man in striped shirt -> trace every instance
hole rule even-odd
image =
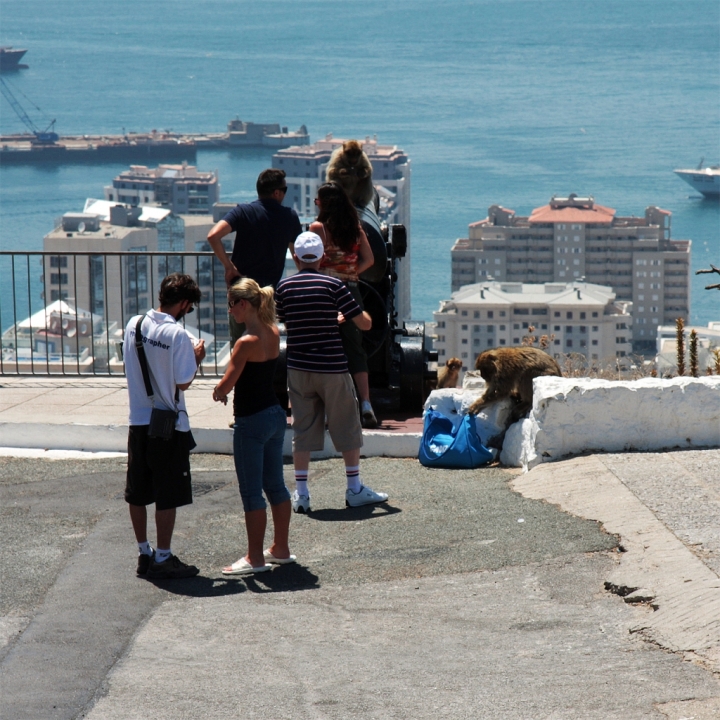
[[[278,283],[275,298],[278,318],[285,323],[287,334],[288,391],[293,417],[293,455],[296,485],[292,498],[294,512],[307,513],[310,509],[310,496],[307,485],[311,451],[323,450],[325,422],[336,450],[344,456],[347,479],[346,505],[351,507],[386,502],[388,494],[375,492],[361,483],[359,469],[360,449],[363,443],[357,400],[338,329],[338,322],[353,322],[362,330],[370,330],[372,323],[370,315],[361,309],[345,285],[339,279],[318,273],[324,253],[322,239],[315,233],[303,232],[295,240],[293,257],[299,270],[297,274],[283,279]]]

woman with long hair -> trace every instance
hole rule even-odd
[[[325,250],[325,255],[319,272],[338,278],[344,282],[362,309],[363,305],[358,285],[360,275],[374,264],[374,257],[366,235],[360,224],[357,210],[343,188],[338,183],[331,182],[320,185],[315,202],[318,208],[318,219],[310,225],[309,230],[322,238]],[[370,400],[367,356],[362,343],[362,333],[353,322],[343,322],[340,326],[340,333],[349,368],[356,385],[361,405],[361,415],[363,427],[372,428],[377,427],[377,421]]]
[[[279,333],[275,321],[274,291],[271,286],[261,288],[253,279],[243,278],[232,285],[228,291],[228,307],[236,322],[245,324],[246,331],[235,343],[225,374],[213,391],[213,399],[226,405],[230,390],[235,389],[233,403],[235,420],[233,442],[235,466],[244,510],[248,542],[248,554],[221,570],[224,575],[243,575],[270,570],[272,564],[287,564],[295,561],[295,556],[290,554],[288,540],[291,511],[290,495],[284,483],[282,451],[286,427],[286,415],[273,390],[273,380],[279,352]],[[263,491],[271,507],[274,529],[274,538],[270,548],[263,550],[267,519],[266,504]]]

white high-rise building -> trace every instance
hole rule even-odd
[[[541,336],[547,336],[547,352],[553,355],[580,353],[591,362],[605,362],[630,355],[633,323],[630,303],[617,300],[612,288],[586,283],[553,283],[535,284],[490,281],[465,286],[453,293],[450,300],[441,302],[440,309],[433,314],[436,325],[435,347],[438,351],[438,364],[444,364],[450,357],[459,357],[463,363],[463,370],[474,369],[474,359],[479,353],[492,347],[519,346],[527,336],[534,336],[538,347]]]
[[[411,309],[410,303],[411,231],[410,203],[411,165],[409,158],[396,146],[378,144],[377,139],[367,137],[361,144],[373,168],[373,184],[378,192],[380,203],[379,216],[381,221],[389,225],[402,224],[406,228],[408,240],[407,255],[398,262],[398,284],[396,296],[396,309],[401,320],[410,319]],[[272,167],[285,170],[288,189],[284,204],[295,208],[303,222],[308,223],[315,219],[315,200],[318,187],[325,182],[325,173],[333,150],[342,145],[347,139],[334,138],[330,133],[326,138],[310,145],[293,147],[280,150],[273,156]]]
[[[452,291],[467,285],[487,280],[534,283],[583,281],[612,287],[619,300],[632,301],[634,320],[632,339],[641,349],[653,349],[657,326],[674,323],[678,316],[687,319],[689,312],[690,263],[691,240],[670,240],[670,212],[653,206],[647,207],[643,217],[618,217],[614,209],[596,204],[592,197],[580,197],[573,194],[565,198],[553,197],[548,205],[536,208],[529,217],[516,216],[515,212],[497,205],[490,206],[486,219],[469,225],[469,237],[456,241],[452,249]]]
[[[220,191],[217,174],[213,172],[198,171],[196,167],[184,163],[180,165],[160,165],[154,168],[138,165],[134,165],[114,178],[112,185],[104,187],[105,200],[136,206],[156,206],[166,208],[175,214],[198,215],[206,215],[211,213],[213,204],[218,202]]]

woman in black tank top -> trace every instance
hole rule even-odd
[[[295,561],[295,556],[290,554],[288,540],[291,506],[290,495],[284,483],[282,453],[286,427],[286,415],[273,390],[274,373],[279,353],[279,333],[275,323],[274,293],[271,286],[261,288],[253,279],[245,278],[236,282],[228,291],[228,306],[236,322],[245,324],[246,331],[233,348],[225,375],[213,391],[213,399],[226,405],[230,391],[234,388],[233,404],[235,419],[233,441],[235,466],[244,510],[248,542],[248,554],[221,570],[224,575],[242,575],[270,570],[272,564],[287,564]],[[270,503],[274,526],[274,539],[269,548],[264,550],[264,539],[267,521],[265,496]]]

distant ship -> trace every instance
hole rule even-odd
[[[26,49],[15,49],[8,46],[0,47],[0,70],[9,70],[16,69],[20,67],[28,67],[24,65],[19,65],[20,61],[27,51]]]
[[[674,171],[677,175],[699,192],[708,197],[716,198],[720,197],[720,165],[710,166],[703,168],[704,159],[701,160],[697,169],[678,169]]]

